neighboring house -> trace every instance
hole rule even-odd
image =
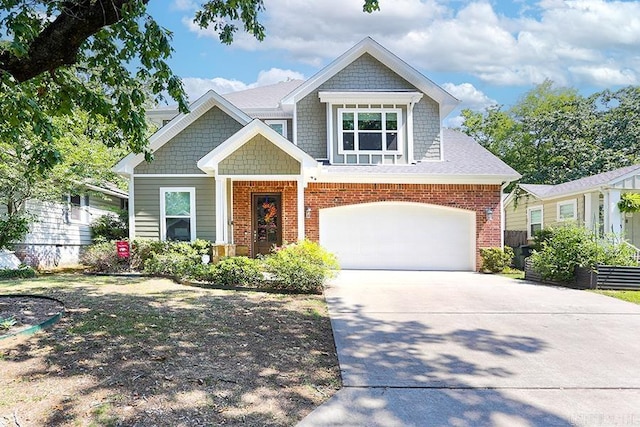
[[[130,179],[130,238],[192,240],[199,237],[220,244],[233,244],[254,256],[268,252],[274,246],[308,237],[337,254],[343,268],[473,270],[478,266],[479,248],[501,246],[501,187],[520,175],[466,135],[442,127],[442,120],[459,104],[455,98],[368,37],[305,82],[294,80],[221,96],[211,90],[192,105],[190,114],[176,114],[175,110],[157,110],[150,115],[161,127],[150,140],[155,160],[148,164],[142,155],[129,154],[115,168]]]
[[[623,236],[636,247],[640,247],[640,214],[622,214],[617,206],[623,192],[640,192],[640,165],[633,165],[611,171],[556,185],[543,185],[521,184],[505,199],[505,232],[518,231],[526,232],[527,240],[532,239],[536,231],[545,227],[569,221],[575,222],[599,233],[613,233]]]
[[[85,185],[87,192],[84,194],[68,195],[64,201],[59,202],[28,200],[26,204],[26,210],[35,216],[35,220],[30,226],[30,230],[24,240],[14,245],[14,250],[19,259],[26,264],[40,268],[71,266],[78,264],[80,254],[83,248],[91,243],[90,223],[104,214],[116,214],[117,210],[127,209],[128,199],[128,194],[114,186],[107,188]]]

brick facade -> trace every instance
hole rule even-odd
[[[317,241],[319,237],[319,209],[355,204],[385,201],[405,201],[431,204],[476,211],[476,266],[481,266],[479,251],[480,247],[499,247],[501,243],[501,234],[500,185],[419,184],[358,184],[336,183],[310,183],[305,191],[305,205],[312,207],[311,218],[305,219],[305,234],[307,238]],[[486,208],[493,208],[493,217],[491,221],[487,221]]]
[[[337,183],[309,183],[305,191],[305,206],[311,207],[311,216],[305,220],[305,236],[311,240],[319,241],[319,210],[324,208],[384,201],[404,201],[431,204],[468,210],[476,211],[476,266],[480,266],[479,247],[499,247],[501,243],[500,185],[416,184],[359,184]],[[251,209],[252,194],[267,193],[282,193],[283,227],[283,240],[287,242],[297,241],[297,183],[293,181],[274,182],[264,181],[235,181],[233,185],[233,198],[234,242],[238,245],[246,245],[251,249],[252,238]],[[493,217],[491,221],[487,221],[486,208],[493,208]]]
[[[250,255],[253,256],[252,250],[252,194],[277,193],[281,193],[282,213],[282,234],[283,242],[297,242],[297,181],[233,181],[233,230],[234,244],[239,245],[248,246]]]

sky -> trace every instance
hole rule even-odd
[[[164,27],[173,32],[174,53],[169,63],[176,74],[181,77],[191,102],[211,88],[222,94],[279,82],[290,78],[307,79],[365,37],[370,36],[461,101],[459,108],[448,117],[445,125],[454,126],[460,123],[459,111],[464,108],[480,111],[491,105],[511,106],[538,83],[550,78],[557,86],[577,88],[585,96],[602,90],[640,84],[640,1],[558,0],[469,1],[465,0],[380,0],[380,11],[369,14],[362,12],[363,0],[265,0],[261,21],[266,26],[266,39],[261,42],[239,31],[232,46],[222,45],[213,29],[202,29],[193,23],[193,16],[200,2],[189,0],[155,0],[149,2],[149,13]]]

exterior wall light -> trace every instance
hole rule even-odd
[[[307,206],[305,209],[305,218],[307,219],[311,218],[311,207]]]
[[[491,221],[493,218],[493,208],[489,207],[487,207],[485,208],[485,212],[487,220],[487,221]]]

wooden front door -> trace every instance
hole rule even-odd
[[[254,257],[259,254],[268,254],[274,245],[278,246],[282,245],[282,226],[281,203],[281,193],[271,193],[269,194],[254,194],[252,198],[252,211],[253,247],[252,254]]]

